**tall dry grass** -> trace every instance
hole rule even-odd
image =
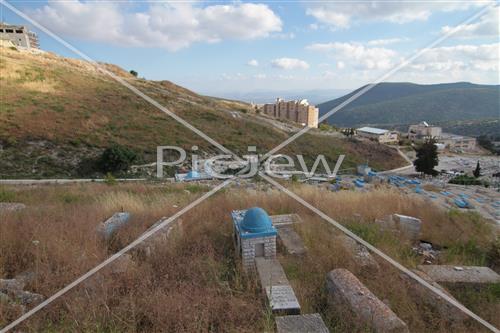
[[[255,278],[242,273],[234,251],[231,235],[232,229],[229,214],[231,210],[261,206],[271,214],[298,213],[304,222],[296,228],[310,250],[304,258],[294,258],[283,254],[279,256],[305,313],[320,312],[334,332],[361,331],[366,329],[330,310],[326,302],[325,273],[332,269],[344,266],[357,275],[378,297],[386,302],[416,332],[436,331],[445,332],[451,328],[437,313],[412,298],[398,272],[381,262],[382,268],[378,273],[366,272],[359,268],[333,239],[337,231],[330,225],[283,193],[275,191],[250,191],[232,188],[218,193],[182,217],[165,245],[148,257],[133,253],[134,264],[125,272],[113,273],[113,266],[104,270],[40,312],[21,326],[24,331],[43,331],[212,332],[251,332],[272,330],[272,318],[268,313]],[[140,184],[121,184],[113,187],[100,184],[7,188],[11,200],[23,202],[29,207],[21,212],[0,215],[0,278],[10,278],[26,271],[36,272],[36,278],[28,284],[27,289],[45,295],[50,295],[137,237],[162,216],[169,216],[208,189],[199,186]],[[419,259],[412,255],[410,243],[378,228],[372,220],[394,212],[422,218],[425,239],[455,251],[442,257],[443,263],[467,264],[478,254],[464,246],[462,253],[458,245],[473,242],[480,253],[491,243],[493,234],[486,223],[475,215],[446,212],[422,200],[412,200],[396,192],[382,188],[369,193],[340,192],[334,193],[309,186],[300,185],[291,188],[301,196],[399,261],[410,267],[416,265]],[[132,211],[132,221],[107,244],[96,235],[96,225],[117,210]],[[473,298],[465,292],[469,305],[497,325],[498,300]],[[20,315],[0,304],[0,326]],[[481,328],[467,322],[465,326],[453,327],[455,331],[476,331]]]

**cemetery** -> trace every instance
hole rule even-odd
[[[126,332],[133,327],[139,331],[259,331],[287,333],[296,332],[450,332],[481,332],[486,330],[461,311],[410,277],[395,269],[374,253],[303,207],[295,205],[288,196],[257,183],[240,182],[196,207],[154,234],[50,305],[50,310],[36,315],[23,326],[27,331],[46,330],[62,312],[72,321],[59,323],[56,330],[92,330],[98,325]],[[194,187],[182,182],[162,185],[152,184],[79,184],[8,187],[10,202],[20,209],[0,209],[0,315],[2,325],[32,308],[80,275],[120,250],[140,235],[154,229],[190,202],[210,189],[210,185]],[[409,194],[383,189],[331,192],[328,188],[302,184],[294,186],[294,191],[361,237],[411,270],[434,287],[499,326],[500,299],[496,291],[500,285],[498,258],[494,256],[496,237],[495,225],[490,221],[467,212],[448,213],[419,197],[408,201]]]

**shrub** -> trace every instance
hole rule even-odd
[[[105,177],[104,180],[105,184],[110,185],[108,186],[116,185],[117,182],[115,177],[110,173],[108,172]]]
[[[138,75],[138,72],[134,70],[130,70],[130,74],[134,76],[135,77],[139,76]]]
[[[105,173],[127,171],[131,164],[138,159],[137,154],[133,151],[126,147],[116,145],[106,149],[102,154],[98,162],[99,170]]]
[[[448,182],[452,184],[465,185],[482,185],[487,186],[487,183],[473,177],[466,175],[460,175],[453,178]]]
[[[15,193],[11,191],[4,188],[0,187],[0,202],[10,202],[14,201],[15,195]]]

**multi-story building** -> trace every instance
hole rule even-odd
[[[426,122],[424,121],[420,123],[415,125],[410,125],[408,132],[408,138],[413,141],[416,140],[420,140],[432,138],[437,138],[441,136],[442,132],[442,128],[437,126],[431,126]]]
[[[444,133],[438,138],[437,142],[443,144],[447,148],[451,150],[462,151],[470,151],[475,150],[476,146],[476,138],[458,135],[448,133]]]
[[[33,32],[29,31],[27,27],[23,26],[6,24],[7,23],[0,23],[0,39],[10,40],[15,46],[23,47],[30,49],[39,49],[39,44],[37,35]]]
[[[261,108],[264,114],[280,119],[293,121],[308,127],[317,128],[318,124],[319,111],[317,107],[310,105],[306,99],[298,101],[285,101],[279,97],[274,104],[264,104]]]

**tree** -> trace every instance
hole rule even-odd
[[[130,74],[134,76],[135,77],[139,76],[138,75],[138,72],[134,70],[130,70]]]
[[[105,173],[112,172],[126,171],[133,162],[137,160],[137,154],[133,151],[126,147],[115,145],[114,146],[107,148],[102,154],[98,162],[99,170]]]
[[[417,171],[426,174],[432,175],[436,175],[437,171],[433,169],[439,162],[437,148],[435,144],[435,139],[429,139],[416,148],[416,154],[417,158],[414,162],[415,167]]]
[[[477,178],[481,176],[481,169],[479,161],[478,160],[475,170],[473,172],[474,177]]]

